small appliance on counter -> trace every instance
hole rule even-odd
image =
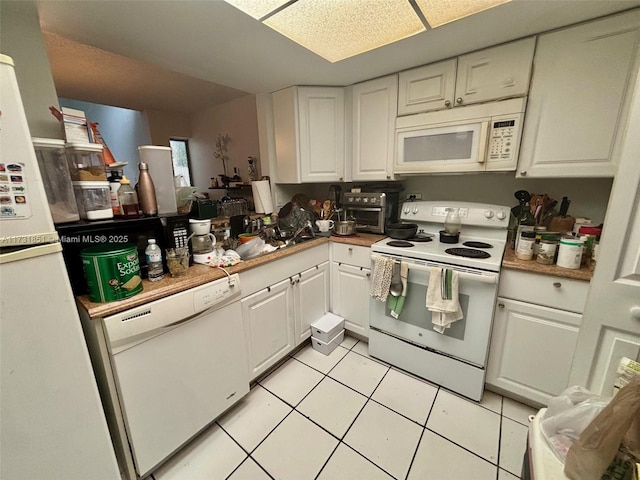
[[[216,242],[215,236],[211,232],[211,221],[208,219],[204,220],[194,219],[189,219],[189,228],[192,233],[189,238],[191,243],[191,247],[193,256],[193,262],[200,264],[208,264],[213,258],[213,254]]]
[[[400,192],[395,189],[387,189],[383,190],[372,187],[363,187],[363,190],[370,190],[358,193],[348,192],[343,194],[343,207],[347,218],[355,218],[357,232],[358,231],[384,234],[386,224],[393,224],[398,222],[400,211]]]
[[[201,199],[196,199],[193,201],[191,211],[189,215],[191,218],[198,219],[210,219],[214,218],[218,216],[218,208],[217,201],[212,199],[206,198]]]

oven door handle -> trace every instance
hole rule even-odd
[[[499,276],[497,274],[485,273],[473,273],[462,271],[452,268],[451,270],[458,271],[459,279],[464,280],[469,280],[484,283],[497,284]],[[416,270],[430,272],[432,267],[408,263],[408,268]]]
[[[353,206],[346,207],[346,210],[361,211],[373,211],[378,212],[383,210],[383,207],[364,207],[354,206]]]
[[[499,273],[483,272],[473,272],[461,270],[457,268],[449,268],[452,270],[458,272],[459,279],[468,280],[484,283],[493,284],[498,284],[499,278]],[[424,271],[430,273],[432,267],[439,267],[439,265],[423,265],[410,262],[406,262],[409,269]],[[395,257],[398,261],[402,259]],[[447,268],[445,265],[441,268]]]

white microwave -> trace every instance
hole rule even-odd
[[[396,155],[393,174],[440,173],[498,171],[512,171],[516,169],[526,102],[526,97],[464,107],[457,107],[447,110],[400,117],[396,121]]]

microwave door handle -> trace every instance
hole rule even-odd
[[[488,152],[489,145],[487,140],[488,136],[489,127],[490,121],[484,121],[480,123],[479,141],[479,145],[483,147],[479,150],[478,163],[484,163],[486,159]]]

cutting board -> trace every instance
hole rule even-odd
[[[555,232],[566,232],[572,230],[575,222],[575,218],[569,215],[563,216],[558,215],[553,217],[552,217],[547,228],[548,231]]]

